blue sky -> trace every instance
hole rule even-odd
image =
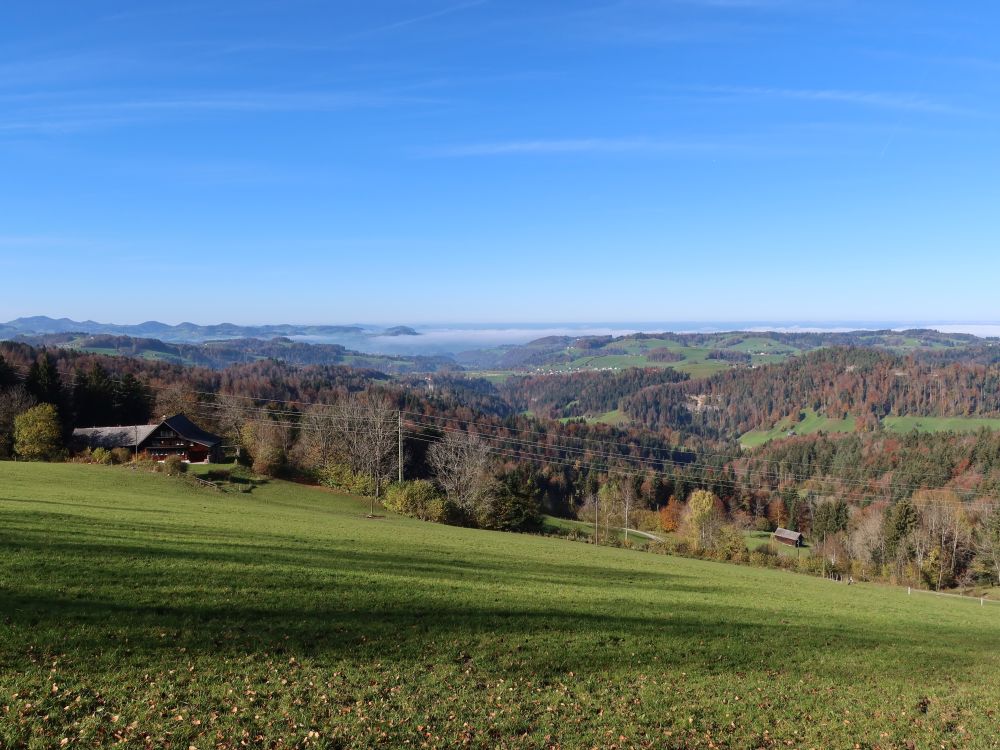
[[[302,322],[996,320],[1000,257],[1000,6],[990,2],[796,0],[596,0],[592,2],[211,0],[150,3],[12,1],[0,9],[0,320],[36,313],[111,321]]]

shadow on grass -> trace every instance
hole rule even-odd
[[[108,668],[122,660],[177,659],[177,648],[194,655],[294,654],[299,658],[387,658],[410,665],[485,645],[491,659],[480,668],[499,670],[514,663],[544,677],[570,670],[583,674],[632,669],[635,662],[661,655],[675,667],[701,672],[768,671],[778,662],[842,679],[856,678],[859,664],[899,678],[912,674],[913,662],[902,656],[919,649],[922,669],[974,669],[975,648],[964,659],[947,643],[936,649],[934,642],[947,635],[896,625],[879,633],[825,612],[824,620],[771,621],[765,609],[726,602],[748,592],[689,575],[536,560],[534,570],[512,555],[487,554],[452,562],[445,553],[401,542],[394,550],[372,550],[341,539],[336,543],[279,534],[260,535],[258,543],[247,543],[248,533],[155,523],[85,522],[71,516],[37,512],[17,515],[0,530],[0,562],[10,573],[0,590],[0,661],[6,669],[30,669],[39,652],[84,654]],[[982,647],[1000,648],[1000,637],[993,634]],[[136,544],[137,528],[146,541]]]

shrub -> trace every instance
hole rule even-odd
[[[763,532],[771,532],[776,528],[766,516],[759,516],[754,519],[752,527],[754,531]]]
[[[366,496],[375,495],[375,485],[370,477],[353,471],[346,464],[334,464],[319,471],[319,479],[321,484],[353,494]]]
[[[775,556],[765,549],[767,548],[762,548],[749,553],[747,561],[751,566],[758,567],[773,567]]]
[[[113,449],[111,452],[113,463],[124,464],[131,462],[135,459],[135,452],[130,449],[122,447]]]
[[[445,514],[445,506],[443,497],[434,484],[426,480],[417,480],[392,485],[387,491],[384,503],[385,507],[396,512],[423,520],[434,521],[442,521]]]
[[[726,525],[719,532],[715,547],[719,552],[722,558],[737,561],[745,558],[747,550],[745,537],[740,530],[732,526]]]
[[[98,447],[91,452],[90,457],[90,463],[109,465],[113,463],[113,459],[111,451],[102,447]]]
[[[440,523],[450,523],[454,515],[454,509],[446,498],[441,497],[429,502],[427,509],[427,520]]]
[[[162,462],[163,471],[170,476],[175,476],[186,472],[187,466],[179,455],[170,455]]]
[[[659,514],[655,511],[643,509],[637,509],[632,512],[631,521],[632,527],[642,531],[655,532],[660,530]]]
[[[79,451],[70,457],[70,462],[75,463],[92,463],[91,452],[90,448],[86,448],[81,451]]]

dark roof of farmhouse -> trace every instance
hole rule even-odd
[[[171,428],[182,438],[210,448],[219,445],[222,441],[221,437],[207,432],[199,427],[182,413],[162,420],[156,424],[78,428],[73,431],[74,440],[85,444],[91,448],[137,448],[164,425]]]
[[[218,436],[203,430],[183,414],[179,414],[165,419],[161,422],[174,430],[183,438],[208,447],[216,446],[222,442],[222,438]]]
[[[796,541],[803,538],[803,535],[799,532],[793,531],[780,527],[774,531],[774,536],[780,538],[787,539],[791,541]]]
[[[80,428],[73,429],[73,439],[82,442],[91,448],[104,448],[109,449],[121,447],[133,448],[145,441],[159,426],[158,424],[146,425]]]

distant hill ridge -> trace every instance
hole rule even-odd
[[[450,358],[442,356],[372,354],[355,351],[338,344],[325,344],[296,341],[287,337],[218,339],[199,342],[168,342],[152,337],[134,337],[110,334],[88,334],[74,331],[69,333],[21,334],[15,340],[36,347],[56,347],[99,354],[113,355],[166,362],[174,364],[222,369],[232,365],[267,359],[282,361],[292,365],[341,365],[393,374],[446,371],[462,369]]]
[[[19,318],[0,325],[0,338],[37,335],[75,333],[90,334],[125,335],[140,338],[156,338],[164,341],[179,342],[194,342],[214,339],[290,337],[330,337],[361,338],[375,336],[420,336],[415,329],[405,326],[399,326],[382,328],[357,325],[306,325],[294,324],[240,325],[229,323],[202,325],[188,322],[172,325],[152,320],[137,324],[124,325],[98,322],[92,320],[76,321],[65,317],[56,319],[46,316],[32,316]]]

